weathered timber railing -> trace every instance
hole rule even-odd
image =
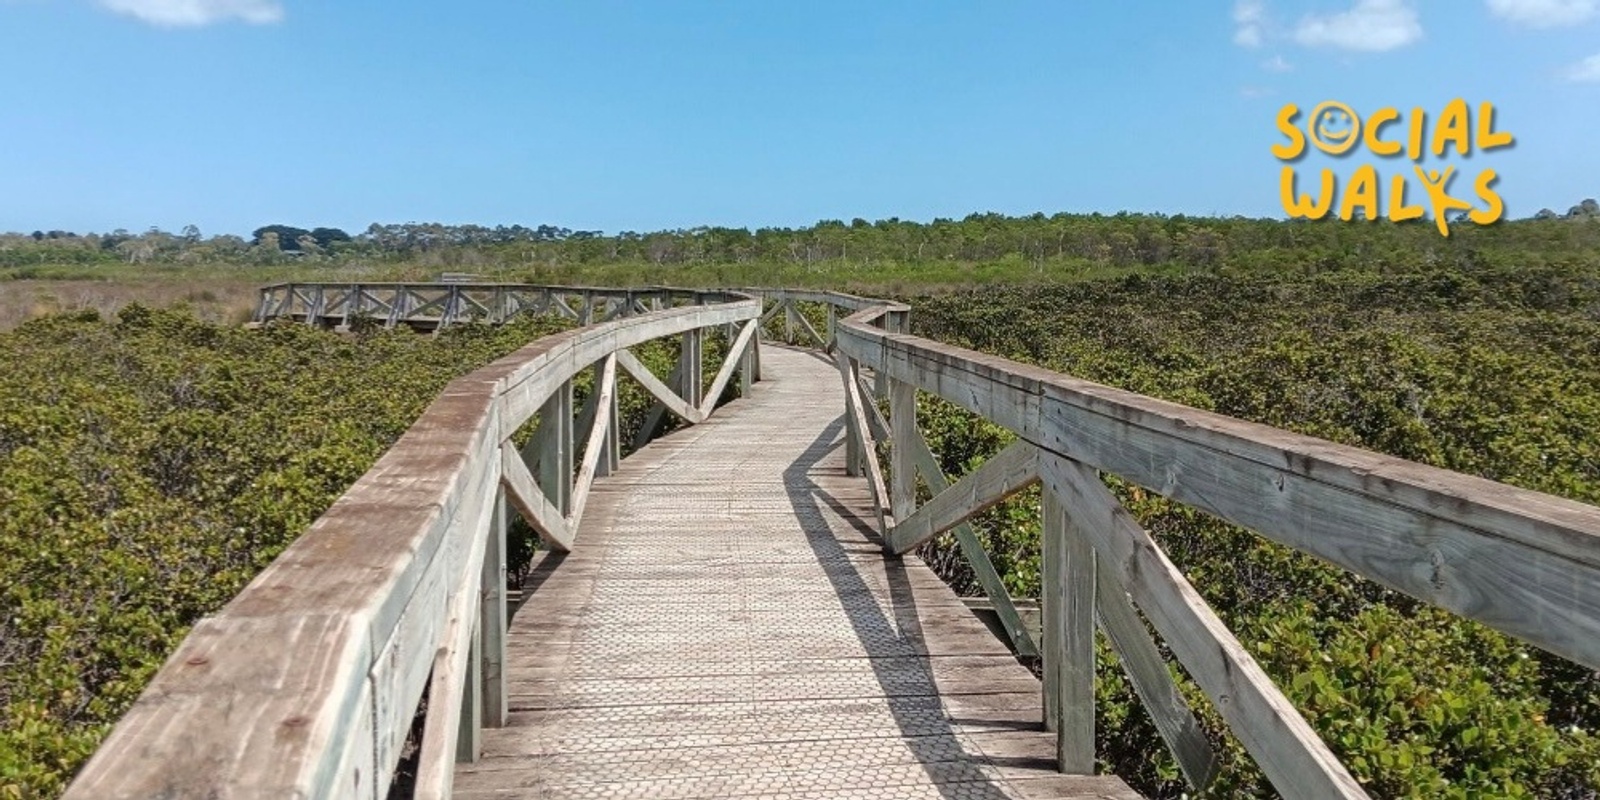
[[[663,408],[693,424],[707,419],[736,371],[746,388],[755,377],[759,301],[737,293],[657,289],[610,293],[547,287],[540,290],[558,307],[572,298],[628,300],[612,319],[544,338],[451,383],[419,419],[349,491],[219,613],[199,621],[67,790],[67,798],[385,798],[426,690],[427,704],[415,774],[415,797],[449,797],[455,761],[477,759],[479,727],[505,724],[506,534],[508,507],[516,509],[554,550],[571,549],[592,482],[615,468],[619,455],[616,386],[618,368],[635,377]],[[668,336],[684,337],[673,389],[653,375],[627,348]],[[587,441],[579,465],[574,465],[573,377],[593,367],[598,375],[579,420]],[[728,331],[728,356],[706,391],[700,343],[706,329]],[[537,414],[539,426],[522,453],[510,439]]]
[[[1094,632],[1097,623],[1119,654],[1137,693],[1191,784],[1204,788],[1216,771],[1213,754],[1139,613],[1150,623],[1275,786],[1286,798],[1366,797],[1366,793],[1153,540],[1101,481],[1102,473],[1119,477],[1589,667],[1600,669],[1600,508],[1183,406],[907,334],[904,305],[827,292],[745,290],[776,302],[767,319],[785,313],[788,339],[802,333],[833,351],[844,385],[851,468],[868,477],[888,551],[904,554],[940,532],[952,529],[1020,651],[1026,639],[1005,591],[964,521],[1032,483],[1043,483],[1042,599],[1046,720],[1057,732],[1060,770],[1088,774],[1094,770]],[[1011,430],[1019,439],[972,473],[949,485],[916,425],[916,393],[930,393]],[[827,303],[829,328],[825,338],[799,312],[798,303]],[[918,473],[936,494],[919,508],[916,492]],[[874,455],[878,442],[890,446],[887,478]],[[887,398],[887,420],[880,415],[873,394]],[[871,370],[876,390],[861,375]]]
[[[359,319],[367,319],[387,327],[402,325],[431,330],[470,322],[500,323],[521,313],[560,313],[585,325],[700,301],[705,293],[664,287],[632,288],[579,287],[489,283],[286,283],[264,287],[252,320],[258,324],[281,318],[316,326],[347,328]]]

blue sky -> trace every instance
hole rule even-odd
[[[546,223],[611,232],[711,225],[796,227],[823,219],[960,217],[973,212],[1142,211],[1279,216],[1276,111],[1285,104],[1341,100],[1362,113],[1387,105],[1440,109],[1452,97],[1494,102],[1517,147],[1478,157],[1502,175],[1498,188],[1514,217],[1600,195],[1600,0],[1129,0],[1125,2],[635,2],[421,2],[388,0],[0,0],[0,231],[200,228],[204,233],[243,233],[269,222],[363,230],[370,222]]]

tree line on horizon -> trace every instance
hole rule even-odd
[[[1353,260],[1450,261],[1522,254],[1589,255],[1595,251],[1600,227],[1581,223],[1600,222],[1600,204],[1590,198],[1559,217],[1552,212],[1489,226],[1458,225],[1447,240],[1429,222],[1353,222],[1121,213],[1008,216],[989,212],[923,222],[900,220],[824,220],[807,227],[738,228],[710,226],[642,233],[575,230],[555,225],[450,225],[439,223],[373,224],[355,235],[338,228],[271,224],[255,229],[249,238],[228,234],[205,237],[193,224],[174,234],[154,227],[139,235],[123,229],[85,234],[58,230],[0,234],[0,267],[129,263],[207,263],[266,264],[305,259],[334,262],[419,260],[434,264],[570,265],[632,263],[655,265],[843,262],[860,265],[1011,261],[1034,266],[1069,263],[1119,268],[1173,266],[1212,271],[1228,268],[1256,271],[1276,265],[1321,270],[1348,268]]]

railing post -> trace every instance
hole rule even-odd
[[[604,440],[605,451],[598,462],[596,472],[597,476],[606,476],[615,472],[620,463],[619,398],[620,392],[614,390],[605,408],[599,409],[599,413],[605,414],[607,425]]]
[[[702,347],[703,341],[703,329],[695,329],[684,332],[681,353],[681,375],[682,385],[680,394],[685,401],[693,407],[701,405],[704,388]]]
[[[1095,767],[1095,653],[1094,649],[1096,576],[1094,549],[1086,536],[1074,527],[1060,499],[1047,486],[1042,492],[1043,533],[1041,554],[1043,631],[1044,713],[1047,728],[1056,732],[1058,769],[1065,774],[1093,775]]]
[[[503,486],[498,486],[496,492],[482,571],[480,619],[481,669],[476,673],[481,679],[481,725],[492,728],[504,727],[508,716],[508,690],[505,670],[507,621],[506,591],[507,569],[507,527],[508,517],[507,498]]]
[[[480,680],[482,665],[482,620],[478,620],[471,638],[466,672],[462,677],[464,685],[459,715],[455,758],[458,763],[472,763],[478,760],[481,749],[482,698]]]
[[[754,373],[755,361],[759,338],[759,329],[756,334],[751,336],[743,352],[739,354],[740,364],[738,370],[740,378],[740,398],[750,397],[752,390],[752,385],[755,380]]]
[[[913,459],[913,440],[918,434],[916,413],[916,385],[892,379],[889,384],[889,418],[891,446],[890,453],[891,484],[890,489],[891,511],[896,521],[904,520],[915,511],[916,495],[915,471]]]
[[[865,464],[863,458],[862,438],[847,396],[844,410],[846,455],[845,463],[847,476],[855,477],[863,475]],[[858,383],[858,369],[855,363],[840,351],[836,351],[836,356],[843,358],[846,366],[846,392],[854,392]],[[868,399],[862,398],[864,402]]]
[[[408,307],[410,292],[405,286],[396,288],[391,298],[390,310],[385,323],[385,328],[394,328],[408,313]]]
[[[889,311],[882,318],[884,331],[891,333],[897,333],[902,331],[908,312],[898,311]],[[882,372],[874,369],[874,378],[873,395],[879,398],[885,398],[889,390],[888,377]]]
[[[539,457],[539,485],[553,506],[564,515],[569,511],[573,474],[573,423],[572,412],[573,390],[571,381],[565,381],[540,409],[540,424],[537,434],[540,438]]]
[[[307,325],[314,327],[319,327],[324,305],[324,291],[322,285],[317,285],[314,290],[307,314]]]
[[[826,311],[827,315],[826,322],[826,332],[829,342],[832,343],[836,336],[835,328],[836,324],[836,308],[831,302],[826,304]]]
[[[785,323],[784,328],[784,340],[786,344],[793,345],[795,340],[794,333],[794,316],[796,312],[792,302],[786,298],[783,302]]]
[[[355,284],[347,297],[344,317],[342,325],[344,329],[348,331],[354,320],[361,313],[361,305],[364,298],[363,290],[361,284]]]

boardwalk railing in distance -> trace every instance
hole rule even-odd
[[[1282,795],[1293,798],[1367,797],[1361,787],[1150,536],[1101,481],[1110,474],[1594,669],[1600,669],[1600,508],[1138,395],[1028,365],[910,335],[904,305],[829,292],[745,289],[772,302],[766,320],[784,314],[786,337],[812,339],[834,353],[844,387],[852,469],[865,473],[875,498],[887,550],[905,554],[940,532],[952,530],[1020,653],[1034,649],[994,569],[964,521],[1032,483],[1042,483],[1043,663],[1047,723],[1056,729],[1061,771],[1088,774],[1094,769],[1094,632],[1097,624],[1117,651],[1141,700],[1190,783],[1204,788],[1216,772],[1212,751],[1149,633],[1148,621]],[[951,486],[916,425],[916,393],[928,392],[1015,432],[1017,441]],[[798,310],[807,302],[827,305],[827,332],[818,332]],[[887,477],[872,454],[880,442],[889,445]],[[938,494],[917,505],[917,474]],[[887,401],[887,420],[880,413],[874,395]]]
[[[560,287],[492,287],[487,296],[566,313],[593,324],[546,337],[449,384],[412,427],[315,523],[221,611],[199,621],[67,790],[67,798],[386,798],[426,692],[426,711],[414,775],[415,797],[448,798],[456,761],[479,757],[479,730],[506,722],[506,534],[508,507],[521,514],[553,550],[571,548],[594,479],[616,469],[619,456],[616,381],[621,368],[657,397],[660,407],[694,424],[707,419],[736,373],[745,389],[756,377],[758,300],[733,292],[666,289],[600,290]],[[339,296],[352,313],[380,296],[402,304],[424,296],[420,287],[273,287],[264,294],[265,319],[292,315],[295,302]],[[682,357],[669,387],[646,368],[628,348],[663,337],[683,337]],[[581,458],[575,446],[573,377],[593,368],[596,386],[578,419],[588,421]],[[707,330],[727,332],[729,355],[706,389],[701,343]],[[460,301],[479,307],[477,288],[457,285],[444,294],[447,322]],[[511,440],[520,427],[537,418],[536,434],[521,452]],[[322,304],[301,320],[321,325],[329,308]],[[410,324],[418,308],[394,319]]]
[[[258,324],[273,320],[290,320],[314,326],[348,328],[360,318],[387,327],[405,325],[425,331],[474,322],[496,324],[523,313],[560,313],[584,325],[657,310],[674,304],[696,303],[717,293],[661,287],[619,289],[615,288],[496,283],[285,283],[264,287],[252,319]]]

